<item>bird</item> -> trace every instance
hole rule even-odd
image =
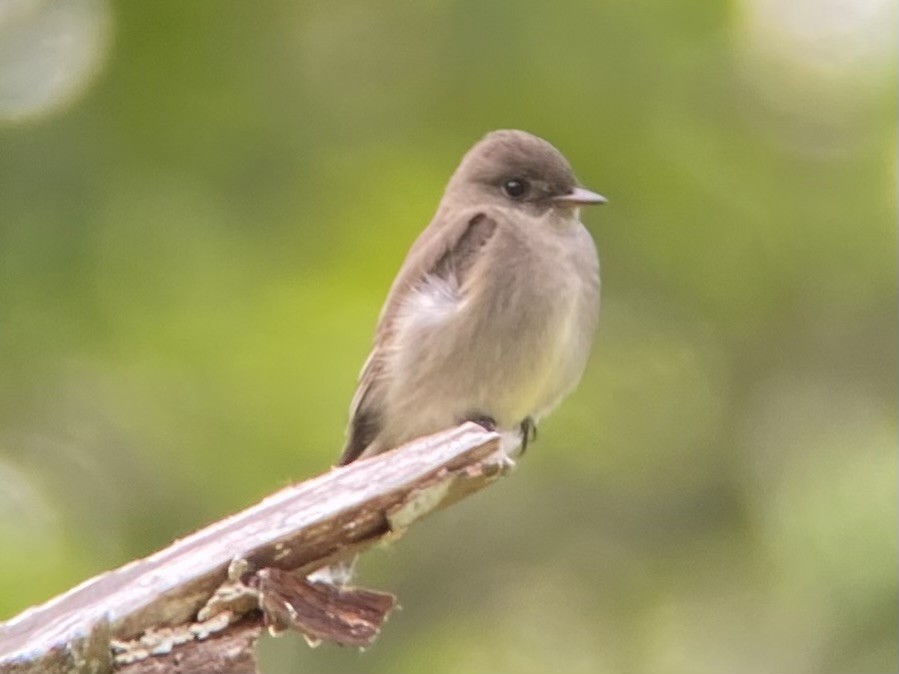
[[[603,196],[580,185],[564,155],[545,139],[521,130],[498,130],[488,133],[467,152],[449,180],[434,217],[412,245],[391,286],[377,323],[372,349],[363,366],[351,404],[345,445],[337,465],[346,465],[469,420],[489,429],[520,434],[520,452],[536,437],[537,424],[576,387],[586,366],[598,320],[600,304],[599,259],[594,241],[580,220],[581,207],[607,203]]]

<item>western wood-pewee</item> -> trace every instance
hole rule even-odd
[[[595,245],[579,218],[580,206],[605,203],[605,198],[578,185],[568,161],[548,142],[524,131],[502,130],[489,133],[466,154],[449,182],[434,218],[413,244],[391,288],[377,326],[373,348],[363,368],[351,406],[347,442],[339,463],[343,465],[470,419],[499,430],[521,429],[523,449],[543,416],[550,412],[578,383],[587,359],[599,312],[599,264]]]

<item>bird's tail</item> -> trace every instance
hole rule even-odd
[[[319,569],[311,573],[307,578],[311,582],[325,583],[339,587],[350,585],[353,577],[358,556],[355,556],[348,560],[342,560],[328,566]]]

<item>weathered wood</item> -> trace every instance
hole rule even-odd
[[[270,630],[277,632],[293,629],[302,633],[313,643],[324,640],[337,642],[341,644],[361,647],[369,645],[377,635],[384,620],[394,607],[396,598],[389,594],[362,589],[341,587],[312,581],[280,569],[268,568],[259,571],[250,583],[260,592],[260,603]]]
[[[261,630],[261,617],[251,614],[224,630],[210,634],[208,638],[201,640],[192,640],[165,653],[139,659],[127,664],[123,664],[115,668],[116,674],[254,674],[256,670],[254,647]]]
[[[263,623],[307,631],[308,637],[341,639],[341,620],[355,629],[344,634],[346,644],[368,643],[376,634],[390,607],[368,591],[346,589],[344,597],[297,579],[295,584],[279,571],[292,571],[299,578],[330,563],[349,558],[384,538],[399,536],[416,519],[496,480],[509,464],[500,447],[499,436],[472,424],[466,424],[372,458],[352,463],[280,491],[252,507],[213,524],[148,557],[99,576],[0,625],[0,674],[126,671],[133,674],[191,671],[252,671],[252,645]],[[185,669],[185,663],[202,661],[221,668]],[[274,611],[276,604],[288,613]]]

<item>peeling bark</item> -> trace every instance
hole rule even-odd
[[[0,674],[110,673],[146,674],[255,672],[253,649],[261,628],[299,630],[311,641],[324,640],[356,646],[368,645],[377,636],[395,601],[391,595],[357,588],[331,586],[305,579],[310,572],[337,561],[347,560],[380,541],[397,539],[417,519],[488,485],[506,472],[511,463],[500,448],[500,436],[469,423],[374,457],[347,465],[280,491],[248,509],[213,524],[148,557],[88,580],[74,589],[0,624]]]

